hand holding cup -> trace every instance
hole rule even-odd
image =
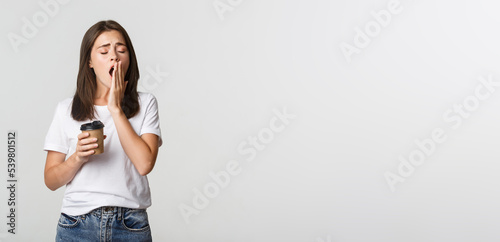
[[[104,124],[99,121],[94,121],[90,123],[83,124],[80,129],[82,133],[78,135],[78,140],[77,145],[76,154],[80,160],[84,162],[88,161],[90,155],[100,154],[104,152],[104,141],[103,143],[105,137],[103,133]]]

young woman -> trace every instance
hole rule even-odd
[[[162,143],[156,98],[152,95],[137,92],[139,73],[137,61],[132,43],[125,29],[114,20],[96,22],[84,35],[80,51],[80,62],[75,95],[59,103],[46,137],[44,148],[47,152],[46,164],[44,173],[46,186],[53,191],[66,185],[56,237],[56,241],[152,241],[146,208],[151,205],[150,190],[146,175],[151,172],[155,164],[159,147]],[[80,125],[99,119],[104,125],[104,153],[94,155],[94,150],[98,145],[97,139],[89,137],[89,132],[80,132]]]

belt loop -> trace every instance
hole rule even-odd
[[[118,220],[121,220],[122,216],[122,207],[118,207]]]

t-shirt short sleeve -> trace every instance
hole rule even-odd
[[[148,96],[146,99],[146,103],[145,108],[146,106],[144,121],[139,135],[141,136],[143,134],[147,133],[151,133],[157,135],[159,138],[158,146],[162,146],[162,139],[161,134],[159,117],[158,110],[158,106],[156,98],[151,94],[147,94]]]
[[[61,101],[57,107],[51,124],[48,131],[45,139],[44,150],[48,151],[50,150],[59,152],[67,154],[69,149],[69,141],[64,131],[64,116],[66,111],[64,105]]]

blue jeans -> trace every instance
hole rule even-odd
[[[100,242],[117,241],[132,241],[143,242],[152,241],[151,233],[147,213],[145,209],[134,209],[118,207],[100,207],[86,214],[77,216],[72,216],[62,213],[59,220],[57,228],[56,241]]]

